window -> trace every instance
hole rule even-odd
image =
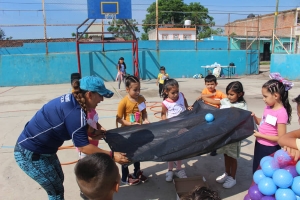
[[[282,47],[282,50],[284,50],[285,47],[285,49],[289,51],[290,47],[290,42],[283,42],[283,44],[284,48]]]
[[[246,50],[246,42],[240,42],[240,50]]]
[[[168,40],[168,34],[162,34],[162,40]]]
[[[184,34],[183,36],[183,40],[191,40],[191,35],[189,34]]]
[[[173,40],[179,40],[179,34],[173,34]]]

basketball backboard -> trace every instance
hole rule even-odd
[[[131,0],[87,0],[88,10],[88,18],[91,19],[106,19],[108,15],[116,15],[116,19],[131,19],[132,15]]]

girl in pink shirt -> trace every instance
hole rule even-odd
[[[292,88],[293,84],[285,80],[281,77],[279,73],[271,73],[270,76],[272,79],[267,82],[262,86],[262,90],[263,100],[265,102],[266,106],[264,110],[262,118],[258,118],[253,114],[256,124],[259,125],[258,130],[260,131],[254,131],[254,135],[256,138],[254,153],[253,166],[253,173],[256,171],[262,158],[271,154],[281,148],[278,144],[278,138],[286,133],[286,124],[290,124],[292,110],[288,97],[288,90]]]

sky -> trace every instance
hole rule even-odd
[[[39,39],[44,38],[43,17],[41,0],[0,0],[0,28],[4,30],[7,37],[13,37],[13,39]],[[209,15],[213,16],[216,24],[222,26],[228,22],[228,13],[230,13],[230,21],[246,18],[249,13],[264,15],[263,14],[275,13],[276,0],[252,0],[248,1],[244,0],[185,0],[184,2],[188,4],[192,2],[198,2],[209,9]],[[46,24],[62,24],[66,25],[71,24],[81,24],[87,17],[87,9],[86,0],[45,0],[46,20]],[[155,0],[131,0],[132,6],[132,18],[141,23],[147,13],[147,9],[151,3],[155,2]],[[76,31],[76,26],[47,26],[47,38],[70,38],[72,33]],[[279,11],[292,9],[300,7],[300,0],[279,0]],[[40,26],[27,26],[29,25],[42,25]],[[139,27],[139,28],[142,33],[142,27]]]

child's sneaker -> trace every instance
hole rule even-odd
[[[174,172],[172,171],[168,171],[166,174],[166,180],[167,182],[171,182],[173,179]]]
[[[147,177],[143,175],[143,171],[139,170],[138,170],[136,174],[136,178],[138,178],[142,183],[143,181],[143,183],[148,181],[148,178]]]
[[[227,189],[232,188],[235,184],[236,186],[236,180],[234,179],[230,176],[228,176],[228,177],[224,184],[223,183],[223,187]]]
[[[187,178],[186,174],[184,169],[182,169],[180,170],[175,172],[175,175],[179,178]]]
[[[216,178],[216,182],[221,183],[223,183],[227,180],[228,176],[226,172],[224,174]]]
[[[140,180],[135,178],[131,175],[128,176],[128,181],[125,181],[125,182],[121,180],[122,185],[130,185],[128,186],[138,185],[140,182]]]

